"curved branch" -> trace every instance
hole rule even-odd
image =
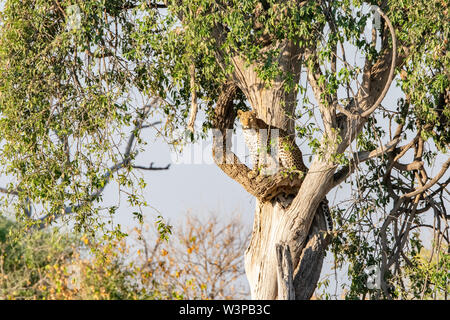
[[[401,171],[407,171],[418,170],[423,167],[424,163],[423,161],[413,161],[413,162],[408,164],[404,164],[396,162],[394,164],[394,168],[395,168]]]
[[[380,147],[375,150],[371,151],[362,151],[354,154],[353,159],[349,164],[334,174],[333,188],[341,183],[353,173],[358,164],[362,163],[366,161],[382,155],[392,150],[400,141],[400,137],[397,137],[385,145]],[[357,161],[354,160],[357,159]]]
[[[386,22],[389,28],[391,34],[392,40],[392,55],[391,66],[387,82],[380,95],[372,107],[362,113],[359,117],[365,118],[371,115],[379,106],[385,97],[391,85],[394,78],[394,74],[396,65],[397,45],[397,39],[395,34],[395,30],[390,20],[384,12],[378,7],[377,10]]]
[[[442,236],[447,243],[450,243],[450,240],[442,230],[436,229],[436,226],[431,225],[429,224],[422,223],[413,226],[412,225],[409,231],[411,231],[418,228],[426,228],[431,229],[435,232]],[[406,235],[406,232],[405,232],[400,236],[403,237]]]
[[[403,195],[399,198],[410,198],[422,193],[436,184],[439,180],[445,173],[449,167],[450,165],[450,157],[443,165],[439,173],[431,180],[428,183],[412,192]]]
[[[268,176],[260,175],[253,177],[249,168],[239,160],[237,156],[231,151],[231,136],[236,114],[233,101],[237,93],[238,88],[233,82],[229,81],[222,86],[220,94],[217,100],[214,117],[212,118],[213,127],[216,128],[213,132],[213,144],[212,148],[213,158],[216,164],[224,173],[237,182],[248,192],[262,202],[269,201],[281,193],[291,193],[295,194],[301,186],[303,180],[300,174],[287,175],[281,172]]]

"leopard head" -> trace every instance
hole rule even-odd
[[[238,116],[242,125],[243,128],[255,128],[256,126],[256,119],[257,121],[256,112],[254,111],[246,111],[238,110]]]

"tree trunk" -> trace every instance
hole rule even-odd
[[[227,174],[257,198],[251,242],[245,254],[245,269],[250,286],[252,299],[309,299],[314,292],[321,270],[328,240],[325,236],[326,224],[319,205],[330,189],[335,166],[328,164],[327,158],[320,160],[316,157],[303,181],[299,178],[289,181],[281,176],[249,178],[247,174],[248,168],[239,162],[234,154],[226,158],[233,161],[225,163],[223,156],[230,153],[229,146],[221,150],[219,140],[215,140],[213,150],[216,163]],[[284,88],[285,80],[281,75],[268,86],[257,76],[257,64],[250,65],[245,64],[243,59],[237,56],[231,59],[235,69],[231,82],[240,88],[260,119],[272,126],[285,130],[290,133],[294,133],[294,122],[292,117],[297,103],[296,99],[298,91],[293,89],[287,92]],[[288,41],[277,43],[280,54],[277,62],[285,74],[290,73],[295,83],[299,82],[300,75],[302,50]],[[225,130],[233,127],[235,114],[230,118],[233,108],[231,90],[224,89],[224,96],[217,101],[215,125],[222,133],[222,141],[226,140]],[[275,180],[280,189],[272,185]],[[270,187],[270,192],[265,191]]]
[[[331,188],[334,170],[334,166],[320,160],[316,157],[304,179],[300,177],[291,178],[281,173],[271,176],[264,177],[260,175],[256,177],[249,177],[250,168],[239,162],[239,159],[230,151],[231,145],[223,142],[232,140],[228,138],[229,129],[233,126],[235,114],[233,110],[234,85],[225,85],[217,104],[214,122],[216,128],[220,129],[213,142],[213,156],[216,163],[228,176],[238,182],[251,194],[257,199],[252,236],[251,241],[245,255],[245,267],[253,299],[279,299],[278,279],[284,279],[283,284],[292,284],[294,289],[287,287],[281,298],[309,299],[313,293],[320,274],[328,240],[324,235],[326,224],[319,205]],[[293,273],[293,281],[284,281],[288,270],[279,270],[279,265],[292,265]],[[289,255],[282,254],[281,258],[289,261],[280,261],[276,249],[280,245],[288,247]]]
[[[285,79],[281,76],[271,82],[269,87],[258,75],[257,72],[258,64],[252,64],[248,65],[242,57],[238,56],[234,56],[231,60],[236,70],[233,74],[234,80],[243,92],[252,107],[257,113],[259,118],[266,123],[285,130],[290,133],[294,133],[294,121],[292,121],[297,103],[296,99],[298,91],[293,89],[285,93]],[[277,44],[277,48],[281,51],[277,61],[283,71],[293,76],[292,82],[298,83],[300,77],[302,49],[289,41],[284,41]]]
[[[252,299],[267,299],[271,300],[280,298],[278,292],[278,275],[277,266],[278,262],[276,250],[277,245],[284,242],[288,236],[282,231],[287,229],[286,224],[294,224],[287,217],[287,207],[294,197],[285,198],[281,196],[275,200],[262,204],[257,201],[251,240],[245,254],[245,267],[246,273],[250,286]],[[309,299],[313,294],[321,272],[327,242],[322,234],[326,227],[322,215],[318,214],[315,217],[307,239],[307,242],[299,258],[294,259],[290,262],[297,260],[297,264],[293,264],[293,283],[295,295],[295,299]],[[292,230],[288,233],[295,236],[295,230]]]
[[[343,153],[359,133],[373,111],[379,106],[391,84],[395,73],[395,69],[402,61],[396,61],[397,50],[395,33],[392,25],[384,13],[378,10],[386,21],[392,37],[392,51],[387,49],[387,41],[376,63],[366,60],[364,68],[362,84],[355,98],[356,110],[346,111],[327,90],[315,48],[302,48],[288,40],[271,42],[264,50],[273,50],[279,54],[275,62],[282,73],[269,84],[259,78],[257,70],[262,65],[257,62],[247,64],[245,58],[236,53],[230,52],[225,53],[232,59],[224,59],[224,53],[220,50],[216,51],[217,60],[224,70],[229,70],[224,61],[231,61],[234,67],[229,84],[225,84],[225,89],[239,87],[259,119],[267,124],[294,134],[294,112],[297,105],[297,87],[291,84],[298,84],[300,79],[302,59],[308,64],[307,76],[321,114],[324,130],[320,151],[316,154],[305,176],[289,179],[278,173],[269,177],[258,176],[251,178],[248,173],[250,169],[240,162],[227,146],[220,148],[221,144],[216,142],[225,140],[227,128],[232,130],[235,118],[232,91],[224,90],[225,94],[217,101],[215,125],[219,129],[219,139],[215,139],[213,150],[216,163],[226,174],[239,183],[251,194],[257,198],[252,238],[245,255],[245,266],[253,299],[309,299],[315,290],[320,273],[328,240],[323,231],[326,230],[320,204],[330,190],[352,172],[354,164],[348,165],[335,174],[337,166],[333,159],[333,155]],[[218,25],[214,32],[218,45],[225,41],[225,31]],[[286,79],[291,79],[290,91],[285,90]],[[396,145],[394,140],[388,144],[389,148]],[[382,147],[381,152],[388,150]],[[226,153],[228,161],[224,161]]]

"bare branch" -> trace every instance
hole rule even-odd
[[[145,170],[150,171],[155,170],[153,171],[162,170],[167,170],[169,169],[171,164],[169,164],[164,167],[154,167],[154,163],[152,162],[148,167],[136,165],[132,165],[132,168],[137,169]]]
[[[195,86],[196,82],[195,71],[195,64],[193,63],[189,66],[191,97],[191,104],[190,117],[188,123],[188,129],[192,132],[194,132],[194,125],[196,118],[198,110],[197,94]]]
[[[11,195],[18,196],[18,192],[14,190],[8,190],[7,188],[1,187],[0,188],[0,192],[3,193]]]
[[[362,118],[366,118],[372,114],[380,105],[387,93],[391,85],[394,78],[395,67],[397,63],[396,59],[397,51],[397,40],[394,28],[390,20],[384,12],[379,8],[376,9],[382,17],[383,17],[387,24],[389,28],[391,34],[392,40],[392,48],[391,65],[387,81],[381,93],[376,101],[370,108],[366,110],[360,115]]]
[[[150,2],[147,4],[150,8],[159,9],[166,9],[168,5],[164,4]],[[120,9],[125,10],[129,10],[133,9],[137,7],[138,6],[131,3],[127,2],[120,7]]]
[[[372,151],[361,151],[353,155],[353,158],[348,165],[338,171],[334,175],[333,188],[341,183],[351,175],[359,164],[374,158],[381,156],[386,153],[392,150],[399,142],[401,138],[397,137],[392,140],[384,146],[382,146]]]
[[[407,164],[403,164],[396,162],[394,164],[394,168],[395,168],[401,171],[407,171],[418,170],[423,167],[424,163],[423,161],[414,161],[414,162]]]
[[[425,185],[419,188],[412,192],[402,195],[401,198],[409,198],[413,197],[422,193],[436,184],[439,180],[445,173],[449,167],[450,165],[450,159],[447,159],[447,160],[443,165],[439,173],[431,180]]]
[[[142,125],[142,127],[140,128],[144,129],[156,126],[157,125],[161,124],[161,121],[157,121],[146,125]]]
[[[332,133],[332,128],[336,128],[336,118],[335,105],[331,103],[332,101],[332,97],[326,93],[325,84],[319,85],[319,79],[322,75],[319,64],[317,58],[311,50],[306,50],[305,55],[305,60],[309,61],[308,72],[308,81],[310,84],[319,107],[325,131],[326,135],[330,136]]]

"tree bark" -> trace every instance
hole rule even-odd
[[[289,246],[285,244],[277,244],[276,249],[278,266],[277,270],[278,276],[278,298],[281,300],[295,300],[295,293],[293,281],[293,271],[292,260],[290,252]]]
[[[329,191],[335,167],[328,164],[327,159],[320,160],[316,157],[308,173],[300,185],[290,196],[282,190],[278,190],[280,194],[269,201],[259,201],[255,212],[253,232],[251,241],[245,255],[245,267],[253,299],[272,299],[292,297],[289,291],[279,297],[278,270],[276,245],[283,244],[288,245],[293,271],[295,299],[308,299],[312,296],[319,277],[325,253],[326,243],[322,234],[326,229],[325,222],[316,213],[320,211],[319,205]],[[282,76],[273,80],[270,86],[266,86],[258,76],[256,72],[257,65],[246,65],[236,56],[233,60],[235,70],[234,79],[246,96],[252,107],[257,113],[258,117],[268,124],[292,133],[294,132],[294,122],[292,116],[296,106],[297,90],[284,91],[285,82]],[[278,63],[283,73],[292,75],[295,83],[299,82],[301,63],[302,49],[288,41],[277,43],[279,52]]]
[[[292,118],[294,114],[297,103],[296,99],[298,90],[285,91],[285,79],[282,75],[271,81],[270,86],[263,80],[258,75],[256,71],[258,67],[257,63],[248,65],[242,57],[237,55],[230,59],[235,69],[233,76],[235,82],[243,92],[251,106],[257,113],[258,117],[268,124],[281,129],[285,130],[290,133],[294,133],[294,122]],[[291,41],[285,40],[275,44],[276,48],[281,52],[276,61],[285,75],[289,74],[293,76],[293,82],[298,84],[300,77],[302,49]]]
[[[248,178],[248,168],[237,160],[236,156],[230,152],[228,143],[224,149],[216,139],[213,148],[215,161],[221,169],[233,179],[241,184],[246,190],[257,198],[251,242],[245,254],[245,268],[253,299],[278,299],[282,298],[309,299],[315,290],[322,266],[327,242],[324,236],[326,224],[320,210],[319,205],[329,191],[335,167],[324,161],[315,160],[304,181],[302,176],[289,181],[278,175],[263,177]],[[256,73],[257,65],[245,65],[239,57],[233,57],[235,71],[230,86],[237,85],[243,92],[258,116],[268,124],[290,132],[294,131],[294,123],[291,116],[295,110],[297,90],[284,91],[284,81],[282,77],[274,80],[270,86],[266,86]],[[301,49],[290,43],[279,43],[280,54],[279,63],[283,70],[294,75],[294,81],[299,82]],[[231,90],[225,86],[224,90],[226,97],[217,101],[215,125],[222,133],[222,141],[228,141],[225,130],[233,127],[235,115],[223,122],[224,116],[229,116],[233,108]],[[279,287],[279,272],[276,246],[283,243],[288,249],[293,271],[293,281],[283,281],[283,288]]]
[[[285,233],[288,224],[293,225],[292,220],[288,216],[288,207],[293,197],[285,198],[281,196],[271,202],[257,203],[251,240],[245,254],[245,268],[251,291],[252,299],[267,299],[271,300],[292,297],[290,290],[295,291],[295,299],[309,299],[314,292],[320,275],[328,239],[324,234],[326,227],[322,214],[315,215],[314,221],[308,233],[308,237],[299,257],[292,256],[293,248],[291,241],[284,240],[295,236],[297,229],[292,229]],[[290,258],[293,268],[293,289],[285,286],[284,295],[279,295],[277,247],[278,243],[284,243],[289,248]]]

